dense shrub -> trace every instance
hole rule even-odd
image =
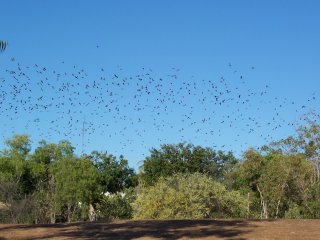
[[[220,183],[205,175],[198,173],[192,174],[178,174],[168,178],[160,178],[158,182],[153,186],[142,188],[139,193],[136,200],[133,205],[135,219],[195,219],[221,217],[241,217],[245,216],[246,202],[245,198],[241,196],[239,192],[233,191],[229,191]]]

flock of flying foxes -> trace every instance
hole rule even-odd
[[[311,102],[317,101],[315,92],[302,103],[282,97],[276,97],[270,93],[271,86],[265,84],[259,89],[251,89],[245,75],[238,72],[231,63],[227,64],[228,76],[219,76],[206,80],[187,75],[180,69],[173,67],[166,73],[162,75],[155,70],[148,68],[141,68],[134,74],[119,66],[110,71],[104,67],[86,70],[85,68],[68,64],[63,61],[57,64],[55,69],[39,64],[24,64],[13,58],[9,58],[5,69],[0,69],[0,104],[1,134],[4,139],[8,138],[14,134],[26,133],[32,136],[37,135],[45,140],[56,139],[68,139],[71,143],[78,142],[78,147],[82,149],[96,139],[108,142],[118,142],[119,150],[128,149],[134,150],[134,142],[150,150],[150,139],[161,144],[168,143],[204,141],[207,145],[223,149],[234,144],[245,146],[250,143],[250,135],[260,138],[265,144],[273,140],[274,133],[285,126],[294,126],[294,119],[287,119],[286,112],[288,108],[293,109],[299,115],[308,110]],[[216,141],[227,135],[229,140],[221,145],[217,145]],[[246,72],[255,71],[255,67],[249,67]]]

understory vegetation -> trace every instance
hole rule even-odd
[[[116,157],[106,152],[94,151],[90,154],[76,155],[70,142],[49,143],[44,140],[39,143],[35,150],[31,152],[31,141],[28,135],[15,135],[5,142],[6,146],[0,153],[0,222],[5,223],[47,223],[112,219],[185,219],[222,218],[320,218],[320,125],[313,121],[299,128],[294,136],[266,145],[258,149],[251,148],[245,151],[241,159],[236,159],[232,152],[217,151],[212,148],[183,143],[161,145],[160,149],[151,149],[138,172],[129,166],[124,156]]]

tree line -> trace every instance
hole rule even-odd
[[[112,219],[186,219],[209,218],[320,218],[320,125],[315,121],[310,121],[305,125],[300,127],[295,135],[269,144],[257,149],[249,148],[239,160],[232,153],[186,143],[162,144],[159,149],[153,148],[144,160],[138,172],[131,168],[123,155],[116,157],[106,152],[93,151],[89,154],[77,156],[71,143],[64,140],[57,143],[49,143],[43,139],[32,152],[29,135],[14,135],[5,142],[5,147],[0,153],[0,222],[5,223],[47,223]]]

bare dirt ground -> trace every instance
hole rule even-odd
[[[320,240],[320,220],[193,220],[135,221],[126,221],[96,222],[92,223],[86,222],[63,224],[37,225],[22,225],[0,224],[0,240],[10,239],[28,239],[32,240],[47,239],[53,239],[57,240],[66,239],[150,239],[226,239],[230,240],[259,239],[269,239],[294,240],[309,239]]]

